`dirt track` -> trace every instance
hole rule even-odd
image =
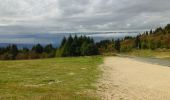
[[[104,63],[105,64],[100,67],[104,70],[103,76],[99,81],[98,87],[99,85],[98,92],[100,96],[101,94],[102,100],[170,100],[170,67],[168,67],[146,63],[134,60],[135,59],[116,57],[107,57],[109,58],[105,58]]]

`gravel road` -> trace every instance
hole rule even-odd
[[[98,92],[102,99],[103,100],[170,100],[170,67],[164,66],[160,64],[157,64],[151,61],[147,62],[149,60],[138,59],[123,57],[106,57],[104,60],[104,64],[100,66],[103,71],[103,75],[98,84]]]

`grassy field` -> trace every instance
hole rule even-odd
[[[80,57],[76,58],[59,58],[49,59],[35,60],[13,61],[0,61],[0,100],[94,100],[98,99],[95,95],[94,90],[95,92],[95,86],[93,85],[97,79],[100,72],[98,69],[98,65],[102,63],[102,57]]]
[[[159,58],[164,59],[170,59],[170,50],[154,50],[156,51],[150,50],[134,50],[125,54],[133,56],[147,57]]]

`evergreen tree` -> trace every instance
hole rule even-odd
[[[66,40],[65,44],[58,49],[57,51],[57,55],[60,56],[65,56],[63,57],[70,56],[80,56],[93,55],[98,54],[98,50],[93,40],[94,39],[88,38],[90,37],[83,36],[77,37],[77,35],[74,36],[74,38],[70,35]]]
[[[79,43],[78,38],[76,34],[75,36],[72,43],[70,47],[70,50],[71,56],[80,56],[80,45],[82,44],[79,45],[78,41]]]
[[[165,31],[170,34],[170,24],[169,24],[165,27]]]
[[[25,47],[22,49],[23,54],[24,53],[28,53],[29,51],[29,49]]]
[[[53,44],[49,44],[44,47],[44,52],[49,53],[51,53],[54,49],[52,45]]]
[[[9,57],[8,55],[9,59],[15,59],[15,58],[17,55],[19,51],[16,45],[12,44],[14,45],[10,45],[7,47],[9,50],[8,54],[9,52]]]
[[[149,35],[148,31],[146,31],[146,35]]]
[[[135,46],[137,49],[141,49],[141,46],[140,35],[138,35],[135,40]]]
[[[43,48],[40,44],[36,44],[38,45],[33,46],[32,51],[36,53],[43,53]]]
[[[150,31],[150,34],[153,34],[152,28]]]
[[[120,40],[119,39],[115,41],[115,49],[119,52],[120,52],[121,44],[120,45]]]
[[[66,37],[64,37],[61,43],[60,48],[63,47],[67,40],[66,41]]]

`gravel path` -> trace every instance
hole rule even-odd
[[[99,81],[98,88],[98,92],[100,96],[101,94],[102,100],[170,100],[170,67],[167,67],[160,65],[144,62],[130,58],[118,57],[109,57],[105,58],[104,63],[101,67],[104,73],[103,76]]]

